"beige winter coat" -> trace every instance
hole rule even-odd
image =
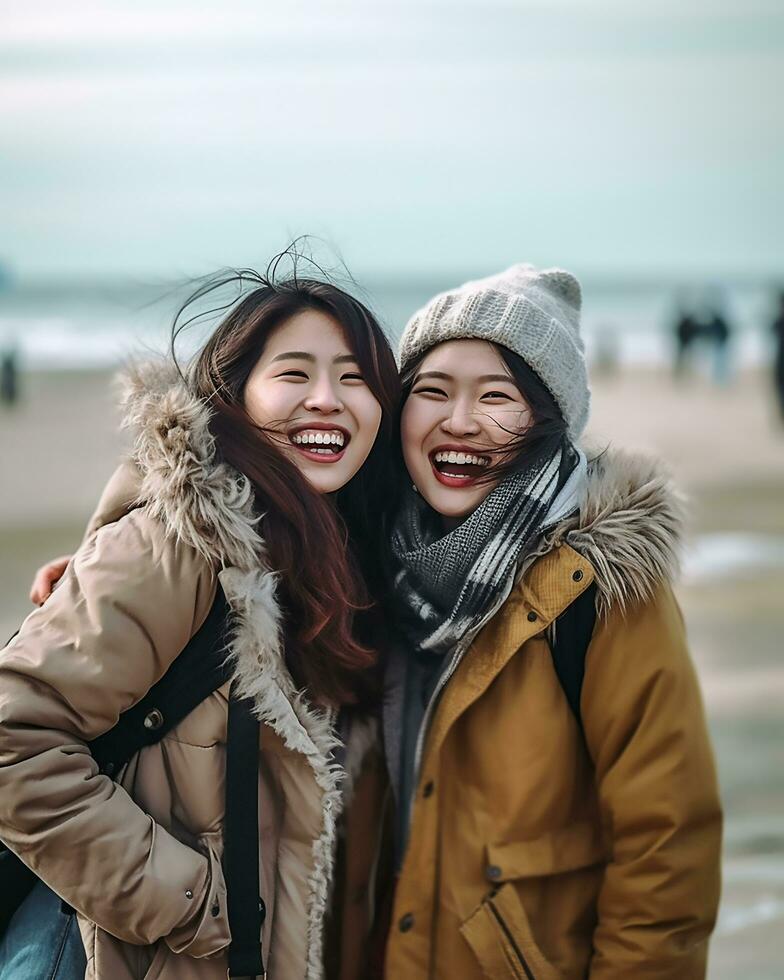
[[[226,466],[215,464],[206,408],[163,368],[132,377],[127,396],[127,423],[136,429],[134,459],[112,480],[82,545],[50,599],[26,619],[17,637],[0,656],[0,838],[77,911],[88,958],[87,977],[102,980],[215,980],[226,977],[229,936],[225,883],[220,862],[223,843],[227,685],[208,698],[158,744],[140,751],[116,783],[98,771],[85,743],[103,733],[161,677],[207,616],[219,580],[232,607],[233,628],[230,651],[241,693],[253,699],[261,724],[259,785],[262,892],[268,909],[262,941],[271,980],[322,980],[324,919],[331,888],[338,818],[349,779],[331,757],[338,742],[331,713],[316,709],[297,693],[283,661],[275,575],[266,562],[247,481]],[[354,772],[371,739],[369,726],[356,726],[346,750],[344,764]],[[365,906],[355,901],[353,939],[364,939]],[[358,958],[346,950],[346,964]]]

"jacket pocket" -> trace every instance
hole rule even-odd
[[[558,974],[545,959],[535,942],[530,929],[525,911],[512,883],[506,883],[486,898],[459,929],[474,953],[486,977],[501,980],[558,980]]]
[[[221,865],[221,855],[223,847],[223,840],[221,831],[212,831],[198,836],[197,849],[205,854],[209,862],[209,871],[204,894],[193,897],[195,908],[193,919],[163,938],[163,942],[173,954],[184,954],[196,959],[211,956],[226,949],[231,941],[228,919],[226,884]]]
[[[544,879],[600,867],[607,862],[607,854],[597,823],[584,822],[557,829],[533,839],[488,845],[486,849],[488,873],[495,886],[461,928],[461,932],[476,956],[486,976],[515,980],[558,980],[560,973],[548,960],[538,945],[522,899],[528,887],[535,887],[535,879]],[[528,879],[530,886],[522,886]]]
[[[500,883],[517,879],[544,877],[585,869],[607,862],[608,856],[598,825],[593,822],[584,822],[557,829],[534,839],[487,845],[487,865],[493,868],[493,881]]]

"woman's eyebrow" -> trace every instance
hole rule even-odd
[[[477,379],[480,383],[491,382],[506,382],[515,385],[514,379],[508,375],[485,375]]]
[[[479,383],[496,382],[505,382],[514,385],[514,380],[510,375],[493,374],[481,376],[475,380]],[[435,371],[427,371],[419,374],[416,379],[418,381],[427,378],[435,378],[448,381],[453,381],[454,377],[445,372]]]
[[[284,352],[273,357],[271,363],[288,359],[303,359],[312,362],[316,362],[316,357],[312,353],[301,351]],[[358,363],[356,356],[352,354],[337,355],[333,360],[333,364],[350,363]]]
[[[288,351],[275,356],[272,360],[272,363],[282,360],[291,359],[303,359],[311,362],[315,362],[315,356],[307,352],[299,351]]]

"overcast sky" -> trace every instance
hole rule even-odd
[[[356,274],[426,275],[451,270],[476,275],[517,259],[572,266],[584,274],[773,273],[784,266],[784,2],[748,0],[617,0],[351,2],[238,0],[207,4],[171,0],[0,2],[0,260],[19,276],[191,274],[225,264],[260,264],[290,236],[310,231],[335,242]]]

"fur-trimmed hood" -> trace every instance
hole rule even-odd
[[[578,514],[559,523],[547,536],[537,553],[542,554],[563,543],[568,544],[589,561],[594,569],[597,588],[597,611],[602,616],[613,608],[626,609],[631,603],[650,599],[660,584],[672,582],[678,572],[683,533],[684,501],[659,460],[609,447],[601,453],[589,454],[588,472]]]
[[[131,365],[119,379],[122,395],[123,427],[133,432],[133,459],[139,470],[140,481],[137,500],[174,535],[196,550],[217,567],[231,567],[247,571],[267,567],[266,549],[257,529],[258,517],[254,512],[252,490],[249,480],[231,467],[215,460],[215,440],[209,428],[211,413],[206,401],[196,396],[169,360]]]

